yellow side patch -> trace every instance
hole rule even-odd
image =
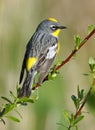
[[[53,36],[58,37],[60,30],[61,29],[58,29],[52,33]]]
[[[33,57],[29,57],[27,60],[26,65],[26,69],[29,71],[33,66],[36,62],[37,60],[37,58]]]
[[[48,18],[48,20],[55,22],[59,22],[55,19],[53,18]]]
[[[56,53],[58,53],[60,50],[60,43],[58,41],[58,48]]]

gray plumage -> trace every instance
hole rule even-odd
[[[20,77],[19,84],[22,82],[24,74],[25,69],[26,71],[26,76],[21,89],[18,95],[19,98],[24,97],[22,96],[28,97],[30,96],[33,82],[35,75],[36,72],[39,73],[38,83],[41,84],[43,81],[45,77],[48,73],[49,70],[51,66],[53,61],[54,61],[58,47],[58,37],[53,36],[52,33],[58,29],[58,26],[60,29],[64,26],[59,26],[59,23],[58,22],[54,22],[49,20],[43,20],[39,25],[34,34],[31,38],[26,47],[26,50],[22,66]],[[30,70],[27,70],[27,68],[26,63],[28,58],[31,58],[29,57],[33,57],[37,58],[37,62],[32,66]],[[50,27],[54,26],[56,27],[55,30]]]

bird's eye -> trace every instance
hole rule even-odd
[[[50,27],[52,31],[58,30],[57,29],[57,27],[55,25],[51,25]]]

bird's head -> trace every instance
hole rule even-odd
[[[47,19],[42,21],[38,26],[37,30],[42,31],[43,31],[52,35],[56,37],[58,37],[59,32],[63,29],[66,29],[66,26],[61,26],[57,20],[53,18],[49,18]]]

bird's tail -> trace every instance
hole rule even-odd
[[[34,77],[34,71],[30,73],[27,73],[25,80],[22,87],[19,92],[18,94],[18,98],[27,97],[29,97],[31,95],[31,91]]]

